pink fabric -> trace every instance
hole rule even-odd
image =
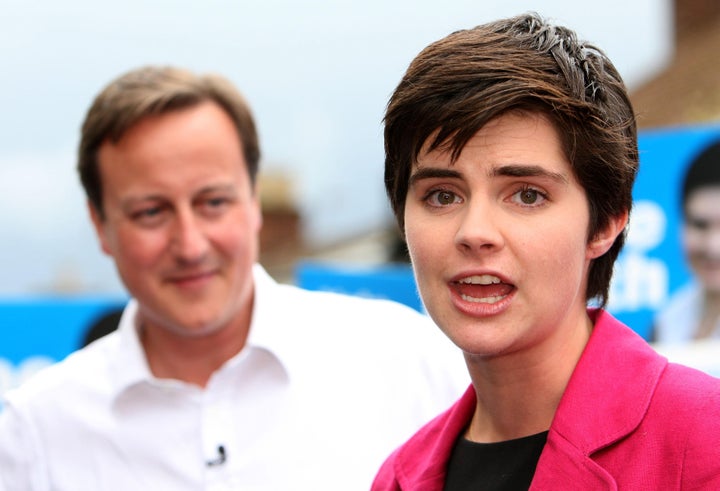
[[[661,489],[720,489],[720,380],[686,367],[669,363],[650,348],[645,341],[606,312],[597,310],[593,333],[561,400],[554,419],[531,486],[532,490],[562,489],[566,490]],[[476,402],[474,391],[471,386],[455,405],[429,423],[389,457],[380,470],[372,487],[373,491],[395,490],[442,491],[446,466],[454,443],[471,418]]]

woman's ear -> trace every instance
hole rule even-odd
[[[617,237],[624,229],[628,222],[628,211],[626,210],[618,216],[611,217],[606,227],[598,232],[590,241],[587,248],[588,259],[593,259],[602,256],[611,248]]]

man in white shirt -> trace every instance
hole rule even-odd
[[[45,371],[10,394],[0,418],[0,487],[9,490],[106,490],[149,489],[366,490],[386,454],[459,395],[468,381],[450,346],[423,315],[396,303],[307,291],[274,282],[257,263],[261,215],[256,180],[260,151],[251,111],[236,89],[221,77],[165,67],[146,67],[127,73],[109,84],[94,101],[83,125],[78,168],[101,247],[114,261],[119,274],[133,298],[124,313],[118,330]]]

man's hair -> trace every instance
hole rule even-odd
[[[635,116],[620,75],[605,54],[594,46],[578,39],[572,30],[549,23],[534,12],[455,32],[429,45],[413,60],[389,101],[384,119],[385,157],[385,187],[400,229],[404,231],[404,211],[411,170],[425,144],[425,150],[446,149],[454,162],[468,141],[490,120],[513,110],[540,112],[547,115],[558,130],[564,150],[576,177],[586,193],[590,212],[589,241],[609,224],[609,219],[631,210],[633,185],[638,167],[637,133]],[[585,300],[596,298],[602,307],[606,304],[614,263],[624,243],[625,235],[623,231],[608,252],[591,263]]]
[[[704,147],[699,154],[694,157],[687,168],[683,183],[681,192],[682,208],[684,214],[687,215],[687,202],[691,194],[699,188],[708,187],[720,187],[720,138]]]
[[[249,106],[241,94],[227,79],[215,74],[199,75],[185,69],[170,67],[147,66],[130,71],[113,80],[98,94],[88,111],[82,126],[77,167],[84,190],[89,201],[102,217],[104,216],[102,186],[99,168],[98,156],[101,145],[106,141],[117,143],[127,131],[145,118],[192,107],[208,101],[218,104],[232,119],[241,143],[251,182],[255,183],[260,157],[260,151],[256,127]]]

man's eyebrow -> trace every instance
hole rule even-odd
[[[453,169],[441,168],[424,167],[418,169],[412,173],[409,179],[409,186],[413,186],[417,181],[425,179],[436,178],[461,178],[461,173]]]
[[[163,196],[159,194],[131,194],[121,198],[120,203],[121,206],[125,207],[147,202],[158,201],[162,200]]]
[[[123,205],[130,205],[150,201],[160,201],[167,198],[161,193],[151,193],[145,194],[139,193],[141,194],[132,194],[125,197],[122,201]],[[229,183],[219,183],[217,184],[211,184],[203,187],[194,192],[193,195],[198,196],[216,192],[221,192],[236,193],[236,186]]]
[[[199,195],[204,194],[215,192],[236,192],[236,186],[231,183],[217,183],[215,184],[210,184],[201,188],[197,190],[195,194]]]
[[[568,177],[564,174],[550,171],[538,165],[525,165],[517,164],[515,165],[505,165],[494,167],[490,170],[490,177],[506,176],[507,177],[541,177],[550,179],[563,184],[567,184],[569,181]]]

